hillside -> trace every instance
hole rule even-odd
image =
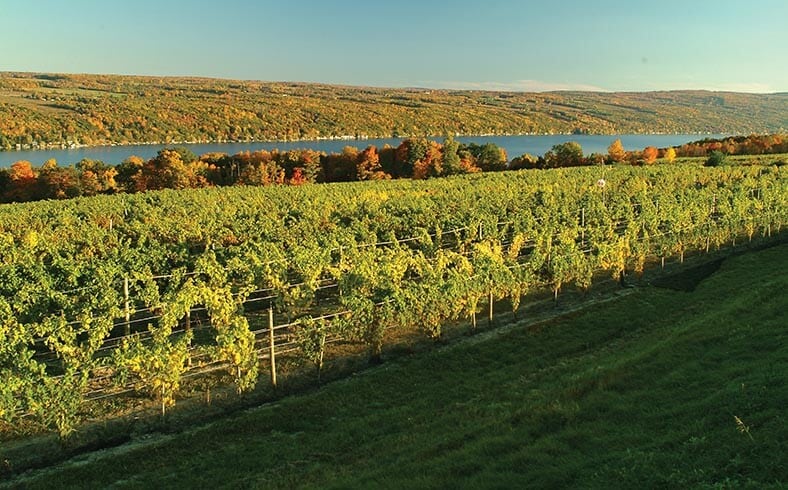
[[[517,488],[525,486],[539,488],[782,488],[788,481],[785,457],[788,451],[784,408],[788,398],[783,369],[788,360],[784,315],[787,296],[773,293],[788,288],[788,249],[785,245],[724,259],[718,271],[693,276],[693,269],[656,286],[637,288],[628,295],[537,326],[527,321],[423,354],[386,363],[359,376],[177,434],[150,436],[118,448],[83,456],[53,468],[32,473],[10,484],[22,488],[48,488],[54,480],[61,488],[102,487],[164,487],[367,488]]]
[[[730,133],[743,134],[784,131],[788,126],[788,96],[784,94],[753,94],[694,91],[606,93],[578,92],[515,93],[417,89],[394,89],[294,83],[99,75],[53,75],[22,73],[0,73],[0,148],[5,149],[71,145],[93,145],[150,142],[285,140],[337,137],[376,137],[455,134],[592,133]]]

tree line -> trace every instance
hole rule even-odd
[[[121,192],[132,193],[152,190],[198,188],[215,186],[248,185],[259,186],[409,178],[418,179],[507,169],[508,158],[504,150],[494,144],[462,144],[451,138],[445,139],[442,144],[425,138],[405,139],[398,147],[386,146],[382,148],[370,146],[363,150],[348,146],[339,153],[326,153],[307,149],[286,151],[272,150],[247,151],[233,155],[209,153],[198,157],[186,148],[170,148],[161,150],[154,158],[146,161],[134,155],[115,166],[96,160],[84,159],[73,166],[59,166],[55,160],[48,160],[39,168],[26,161],[15,162],[9,169],[0,169],[0,199],[4,202],[20,202],[45,199],[59,199]]]
[[[27,161],[16,162],[8,169],[0,169],[0,202],[22,202],[46,199],[60,199],[122,192],[131,193],[165,189],[179,189],[237,185],[263,186],[396,179],[403,178],[422,179],[454,175],[507,170],[559,168],[592,165],[619,164],[645,165],[660,161],[671,164],[678,157],[710,156],[711,165],[719,164],[721,155],[788,153],[788,135],[776,134],[731,137],[722,139],[706,139],[671,148],[646,147],[641,151],[626,151],[618,138],[611,144],[606,154],[593,153],[586,156],[580,144],[572,141],[555,145],[542,156],[523,154],[509,161],[505,150],[494,144],[459,143],[450,136],[441,143],[423,137],[406,139],[397,147],[385,146],[381,148],[370,146],[362,150],[347,145],[341,153],[328,153],[307,149],[285,151],[273,150],[246,151],[235,154],[209,153],[198,156],[183,147],[162,149],[154,158],[147,161],[133,155],[118,165],[110,165],[98,160],[85,159],[72,166],[59,166],[54,159],[37,168]]]
[[[616,139],[609,147],[606,154],[595,153],[584,155],[581,144],[571,141],[555,145],[543,157],[537,157],[527,154],[514,158],[509,165],[509,169],[530,168],[547,168],[570,167],[589,165],[618,164],[645,165],[661,161],[665,163],[673,163],[676,158],[714,157],[713,162],[718,161],[720,155],[763,155],[788,153],[788,134],[771,134],[767,135],[734,136],[718,139],[709,138],[673,147],[659,148],[649,145],[642,150],[626,151],[620,139]]]

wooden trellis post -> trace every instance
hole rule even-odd
[[[129,282],[128,277],[124,277],[124,316],[125,320],[124,333],[125,337],[130,335],[130,305],[129,286]]]
[[[492,326],[493,320],[494,305],[493,302],[493,295],[492,291],[490,291],[489,296],[489,314],[488,321],[490,326]]]
[[[268,314],[269,336],[269,354],[270,358],[271,380],[272,385],[275,389],[277,386],[276,366],[275,359],[275,349],[274,328],[274,324],[273,309],[269,306]]]

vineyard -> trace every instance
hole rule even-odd
[[[0,397],[0,419],[13,427],[24,417],[66,435],[79,423],[85,405],[98,399],[142,392],[158,400],[163,411],[174,403],[183,380],[216,371],[230,373],[239,392],[250,390],[265,377],[276,385],[276,357],[285,354],[300,356],[321,369],[327,344],[339,340],[366,345],[372,358],[379,356],[387,335],[393,331],[421,330],[430,339],[440,339],[445,323],[465,318],[475,327],[478,313],[507,298],[515,311],[524,295],[547,288],[557,297],[565,285],[587,290],[600,270],[617,279],[626,273],[640,273],[649,261],[673,257],[683,261],[684,254],[780,233],[788,213],[786,179],[782,167],[602,167],[471,175],[424,181],[375,182],[259,188],[244,187],[120,195],[0,206]]]

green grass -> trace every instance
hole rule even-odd
[[[635,488],[779,488],[788,484],[788,431],[785,408],[788,404],[788,294],[788,244],[730,258],[690,291],[653,287],[638,288],[629,295],[540,326],[522,324],[477,336],[430,352],[396,360],[307,394],[292,397],[174,435],[147,436],[126,446],[79,457],[52,468],[31,473],[10,484],[28,488],[73,487],[165,487],[474,488]]]

